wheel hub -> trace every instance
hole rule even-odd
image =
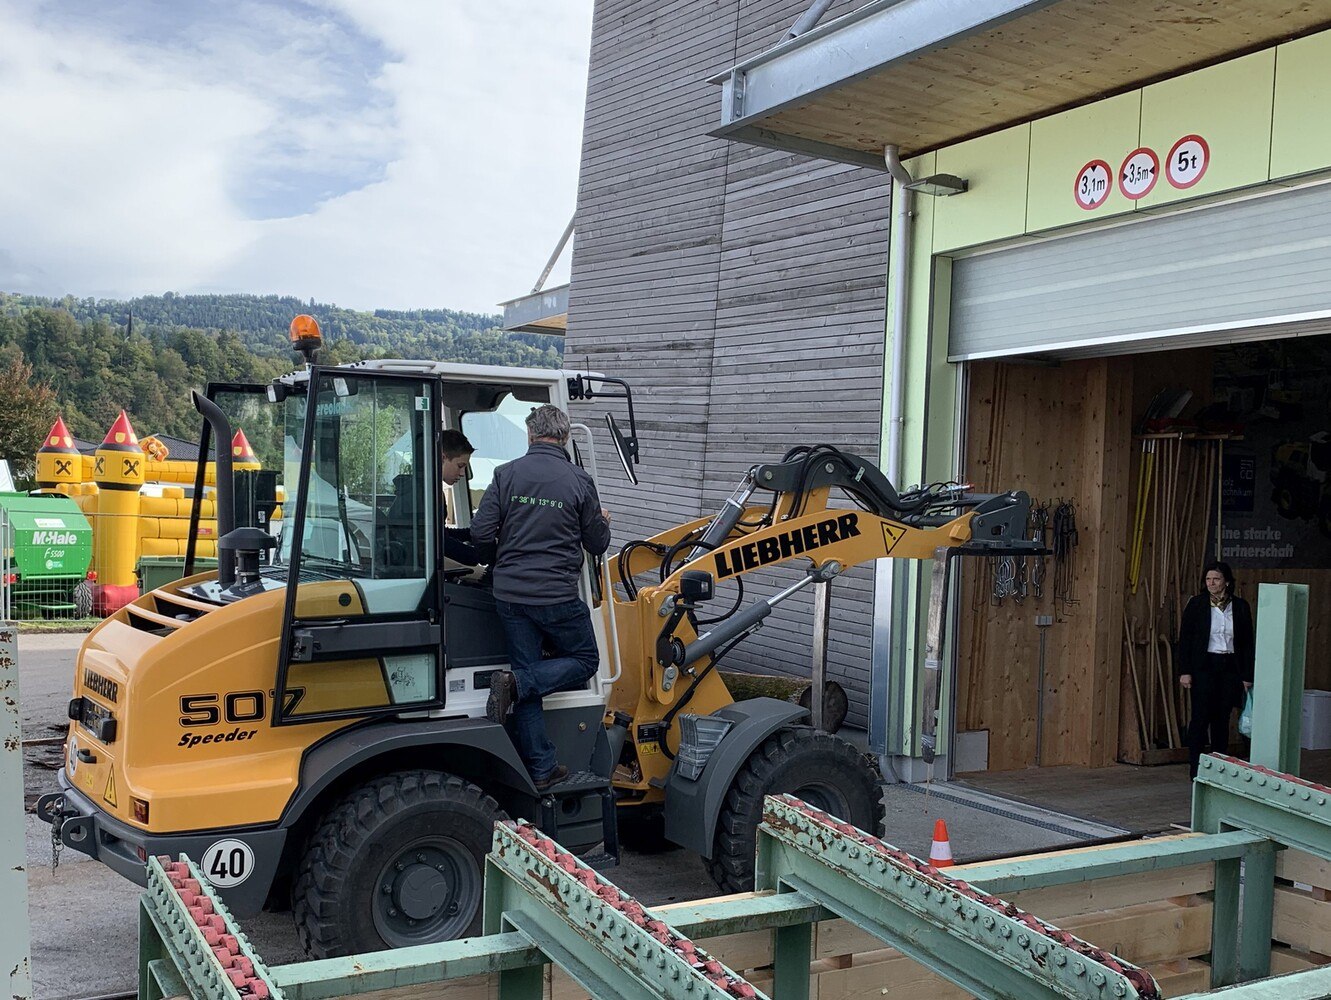
[[[421,920],[430,918],[444,908],[449,890],[449,883],[441,872],[424,864],[412,864],[398,877],[394,895],[402,912],[410,919]]]
[[[381,868],[374,893],[373,920],[382,938],[393,947],[450,939],[465,930],[479,902],[481,890],[480,874],[467,851],[461,844],[446,838],[431,838],[402,850]]]

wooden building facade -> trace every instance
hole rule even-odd
[[[890,180],[886,173],[745,146],[711,137],[719,91],[706,81],[715,73],[775,45],[808,6],[808,0],[596,0],[564,363],[626,378],[633,386],[643,452],[636,489],[616,475],[604,476],[605,501],[614,511],[614,546],[715,511],[751,465],[779,458],[792,445],[829,443],[877,461],[880,443]],[[852,725],[866,725],[873,589],[872,571],[862,566],[835,583],[828,674],[848,689]],[[807,592],[789,601],[729,658],[728,668],[799,675],[810,670],[812,598]],[[746,604],[794,579],[789,567],[748,584]],[[840,0],[826,15],[827,21],[856,6],[855,0]],[[608,448],[598,458],[603,469],[616,464]],[[719,591],[718,605],[735,595]]]

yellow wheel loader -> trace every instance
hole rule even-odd
[[[418,361],[379,361],[332,367],[315,364],[309,336],[305,366],[264,386],[214,385],[194,398],[205,418],[203,444],[216,443],[216,492],[206,501],[201,462],[191,535],[201,538],[202,504],[216,502],[217,570],[187,577],[149,592],[109,617],[87,637],[77,660],[61,789],[37,806],[60,845],[91,855],[141,885],[148,856],[184,852],[197,860],[237,916],[290,905],[305,949],[320,957],[451,939],[480,931],[483,863],[496,819],[524,816],[569,848],[607,865],[618,858],[619,829],[652,831],[703,856],[719,886],[733,892],[752,886],[755,833],[764,794],[788,790],[863,829],[878,830],[883,814],[878,772],[851,744],[811,728],[804,708],[772,698],[734,703],[715,665],[784,599],[853,565],[880,558],[944,559],[946,555],[1034,550],[1024,539],[1029,500],[1023,493],[975,496],[949,484],[898,493],[872,464],[828,446],[794,449],[779,461],[755,466],[716,514],[622,546],[612,558],[585,561],[580,588],[593,613],[602,663],[586,686],[546,698],[547,728],[571,774],[561,785],[538,792],[505,728],[484,718],[490,678],[508,664],[504,638],[484,573],[449,559],[495,466],[526,452],[524,416],[534,404],[601,398],[628,402],[629,434],[606,420],[629,477],[638,452],[631,394],[624,382],[599,376]],[[285,501],[276,511],[271,488],[256,491],[231,465],[228,444],[240,423],[263,460],[280,465]],[[440,433],[462,430],[476,447],[470,482],[442,483]],[[759,567],[791,570],[787,589],[746,605],[741,583]],[[576,424],[571,449],[595,477],[591,430]],[[938,665],[939,612],[928,655]],[[830,506],[834,494],[855,505]]]

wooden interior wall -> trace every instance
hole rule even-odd
[[[1262,583],[1300,583],[1309,585],[1309,614],[1305,674],[1305,689],[1331,690],[1331,569],[1266,569],[1244,568],[1235,570],[1237,592],[1251,602],[1255,613],[1258,609],[1258,585]]]
[[[1183,415],[1190,415],[1213,400],[1212,386],[1215,366],[1213,348],[1198,348],[1190,350],[1143,354],[1126,359],[1132,366],[1131,423],[1136,424],[1162,389],[1187,389],[1194,393]],[[1120,677],[1120,717],[1118,759],[1132,763],[1161,762],[1187,759],[1181,747],[1171,750],[1164,746],[1144,748],[1135,697],[1133,679],[1124,641],[1124,622],[1122,616],[1118,622]],[[1149,639],[1148,622],[1154,622],[1160,636],[1175,640],[1178,614],[1177,599],[1151,592],[1143,582],[1136,594],[1131,593],[1126,572],[1116,583],[1123,592],[1126,615],[1136,639]],[[1178,698],[1175,676],[1151,675],[1145,662],[1146,642],[1134,644],[1133,655],[1143,699],[1154,697],[1161,687],[1173,697]],[[1129,467],[1130,541],[1142,463],[1141,442],[1132,441]],[[1199,513],[1188,534],[1199,552],[1203,552],[1208,529]],[[1155,535],[1146,531],[1141,562],[1147,569],[1155,564]],[[1177,729],[1181,737],[1187,725],[1180,704],[1177,711]],[[1194,575],[1200,579],[1200,562]],[[1156,468],[1156,479],[1163,470]],[[1209,520],[1215,519],[1213,507]]]
[[[1132,365],[1126,359],[1096,359],[1046,367],[987,362],[970,365],[965,474],[978,488],[990,490],[1023,489],[1038,501],[1070,500],[1076,505],[1078,532],[1070,602],[1055,600],[1053,559],[1049,559],[1043,597],[992,605],[987,562],[968,564],[960,593],[963,602],[958,650],[958,727],[961,731],[989,729],[989,768],[1007,770],[1035,765],[1040,637],[1036,616],[1053,614],[1047,637],[1041,764],[1107,765],[1117,758],[1122,595],[1129,499],[1130,404]]]

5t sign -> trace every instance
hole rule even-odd
[[[1206,172],[1210,157],[1209,147],[1205,139],[1199,135],[1192,134],[1179,139],[1171,149],[1165,164],[1167,179],[1172,186],[1179,189],[1187,189],[1199,182]]]

